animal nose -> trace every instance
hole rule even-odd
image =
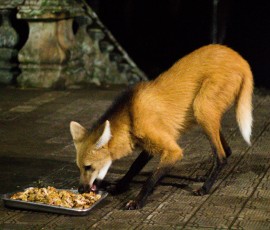
[[[90,192],[90,187],[91,186],[87,185],[80,184],[78,188],[78,191],[81,195],[82,193],[86,193]]]
[[[80,194],[84,193],[84,186],[83,185],[79,185],[78,190],[78,191]]]

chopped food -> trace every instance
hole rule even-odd
[[[26,201],[35,202],[64,207],[69,208],[85,209],[91,207],[95,202],[101,198],[101,195],[97,194],[93,192],[80,194],[74,193],[70,191],[66,190],[57,190],[56,188],[48,186],[47,188],[37,188],[31,187],[27,189],[23,192],[19,192],[12,195],[10,198],[11,199]]]

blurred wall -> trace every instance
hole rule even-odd
[[[203,45],[213,42],[213,2],[216,0],[88,0],[89,4],[94,8],[102,20],[135,61],[146,73],[150,78],[154,78],[182,56]],[[267,0],[219,0],[217,14],[218,41],[223,43],[233,48],[242,54],[250,63],[254,74],[256,86],[261,86],[270,88],[270,60],[269,55],[270,47],[269,43],[270,39],[270,2]]]

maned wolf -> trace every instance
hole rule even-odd
[[[199,124],[202,128],[210,142],[215,161],[213,168],[200,189],[194,192],[197,195],[203,195],[209,192],[231,153],[230,149],[221,132],[221,120],[223,115],[230,106],[235,103],[237,122],[244,140],[250,145],[250,140],[252,124],[252,108],[253,78],[249,65],[238,53],[227,47],[220,45],[207,45],[193,52],[179,60],[168,70],[152,81],[140,83],[128,90],[116,100],[112,106],[93,126],[89,131],[76,122],[72,121],[70,127],[77,153],[77,164],[80,170],[80,181],[79,192],[85,192],[96,189],[98,182],[104,178],[113,161],[129,155],[138,147],[143,150],[124,177],[116,185],[116,191],[124,191],[132,179],[146,164],[153,156],[160,155],[160,161],[157,167],[145,183],[136,198],[128,202],[126,206],[127,209],[136,209],[141,208],[155,185],[183,156],[183,152],[177,141],[184,132],[190,129],[193,124]]]

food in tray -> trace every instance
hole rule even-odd
[[[27,189],[23,192],[19,192],[14,194],[10,197],[10,199],[26,201],[41,203],[68,208],[84,209],[89,208],[97,201],[101,198],[101,195],[94,193],[94,192],[79,194],[66,190],[57,190],[56,188],[48,186],[47,188],[37,188],[31,187]]]

